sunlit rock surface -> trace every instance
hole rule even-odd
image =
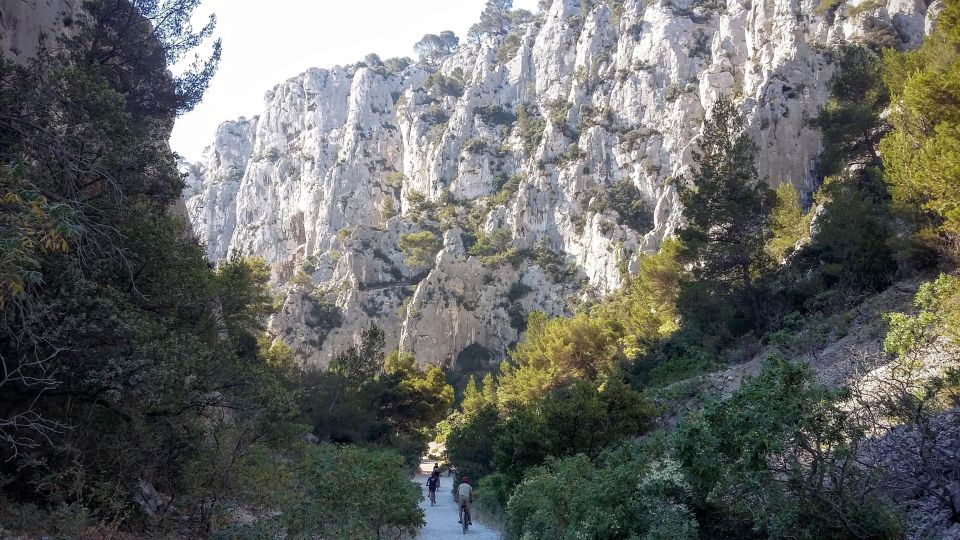
[[[850,5],[818,14],[819,0],[702,0],[626,1],[616,9],[597,1],[584,12],[580,0],[555,0],[547,11],[517,29],[519,47],[504,46],[503,36],[465,45],[434,67],[417,63],[393,73],[385,67],[359,65],[309,70],[269,91],[260,117],[223,123],[201,161],[190,166],[185,194],[193,226],[214,261],[236,254],[262,256],[273,267],[275,284],[286,300],[270,327],[310,365],[324,365],[373,321],[387,331],[388,346],[414,352],[420,362],[450,366],[461,373],[480,370],[500,360],[521,333],[525,316],[535,308],[558,316],[578,302],[617,289],[641,253],[653,250],[678,225],[678,203],[669,179],[688,170],[702,120],[721,94],[732,97],[749,117],[749,129],[760,147],[759,171],[772,184],[790,182],[806,194],[815,188],[820,135],[806,123],[826,100],[836,46],[849,41],[874,47],[917,45],[930,25],[924,0],[868,1],[850,17]],[[412,220],[414,193],[445,208],[489,206],[478,231],[439,227],[443,249],[425,264],[410,265],[399,247],[401,235],[423,230]],[[596,196],[622,180],[634,184],[648,204],[650,227],[636,231]],[[487,264],[468,250],[474,234],[502,230],[508,231],[519,254],[501,265]],[[425,90],[425,80],[435,71],[463,82],[460,96]],[[521,104],[541,115],[544,129],[522,131],[515,117]],[[517,173],[522,178],[516,190],[490,202],[499,185]]]

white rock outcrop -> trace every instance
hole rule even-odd
[[[531,309],[561,315],[580,299],[616,289],[641,252],[654,250],[680,219],[670,178],[689,169],[702,121],[720,95],[730,96],[741,106],[760,149],[759,171],[772,184],[790,182],[807,194],[815,188],[820,136],[807,122],[826,100],[835,46],[850,41],[874,47],[918,45],[924,34],[927,6],[925,0],[859,0],[819,13],[819,0],[554,0],[548,10],[513,31],[517,34],[464,45],[436,65],[361,65],[309,70],[268,92],[261,116],[223,124],[201,162],[190,166],[185,196],[193,225],[213,261],[238,253],[266,258],[287,301],[270,326],[311,365],[323,365],[371,322],[386,328],[389,346],[413,352],[421,362],[450,366],[464,374],[499,360],[518,336]],[[633,184],[649,205],[648,228],[615,214],[602,196],[611,185]],[[403,235],[433,229],[436,243],[426,264],[410,260],[399,247]],[[510,240],[498,259],[468,246],[478,236]]]

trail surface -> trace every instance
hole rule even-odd
[[[500,536],[497,532],[474,519],[466,535],[463,535],[461,526],[458,522],[458,510],[451,491],[453,479],[445,474],[441,477],[440,489],[437,491],[436,504],[431,507],[426,481],[434,463],[433,461],[423,461],[420,466],[420,473],[415,477],[414,481],[421,484],[424,498],[420,505],[425,514],[425,525],[420,531],[416,538],[420,540],[446,540],[458,538],[470,538],[480,540],[500,540]]]

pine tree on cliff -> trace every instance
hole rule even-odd
[[[510,30],[512,26],[511,12],[513,4],[513,0],[487,0],[479,22],[471,26],[468,32],[468,40],[472,42],[477,42],[482,36],[489,35],[498,36],[507,34]]]
[[[690,179],[681,176],[675,180],[686,223],[678,232],[685,247],[684,260],[691,264],[694,278],[720,293],[741,289],[751,304],[758,303],[755,280],[757,275],[771,263],[764,247],[771,235],[771,211],[775,202],[774,192],[759,177],[756,166],[757,146],[744,129],[744,120],[731,101],[722,97],[715,106],[711,116],[705,125],[699,151],[694,152],[695,171]]]

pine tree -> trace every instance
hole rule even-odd
[[[513,4],[512,0],[488,0],[485,5],[484,11],[481,13],[479,22],[471,26],[468,33],[468,40],[472,42],[476,42],[482,37],[488,35],[498,36],[507,34],[512,27],[511,11]]]
[[[491,405],[495,406],[497,403],[497,390],[496,383],[491,373],[487,373],[482,380],[482,392],[485,405]]]
[[[775,261],[781,261],[792,253],[797,243],[808,234],[807,228],[808,222],[803,212],[803,207],[800,200],[800,195],[794,186],[789,183],[781,183],[776,190],[776,204],[772,211],[772,237],[767,246],[767,252]]]
[[[890,119],[894,129],[880,142],[885,169],[885,178],[891,187],[894,202],[900,211],[913,217],[924,238],[939,237],[935,243],[950,245],[960,236],[960,107],[956,106],[960,99],[960,3],[948,1],[944,10],[938,17],[935,29],[919,49],[905,53],[889,53],[885,58],[884,80],[889,88],[894,106]]]
[[[769,265],[770,259],[763,248],[771,235],[770,216],[775,200],[774,192],[759,178],[756,166],[757,149],[755,143],[744,131],[744,121],[730,100],[721,98],[715,106],[711,117],[705,124],[699,151],[694,153],[696,170],[691,179],[680,177],[675,182],[686,222],[678,234],[685,247],[684,259],[692,264],[695,279],[752,290],[758,273]]]
[[[469,416],[482,409],[484,405],[484,398],[478,386],[474,376],[470,375],[467,381],[461,405],[461,409],[465,415]]]
[[[822,176],[837,175],[846,165],[857,164],[866,166],[879,164],[878,142],[888,128],[880,116],[889,104],[889,94],[882,79],[880,59],[868,49],[852,45],[844,45],[837,51],[836,71],[830,82],[830,98],[817,117],[811,120],[811,125],[820,128],[823,138],[823,146],[820,158],[820,172]]]

